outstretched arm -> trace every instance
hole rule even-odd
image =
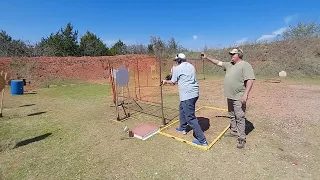
[[[202,57],[205,58],[214,64],[220,66],[222,66],[222,61],[220,61],[216,59],[205,56],[207,55],[201,54]]]
[[[217,59],[206,57],[206,59],[207,59],[211,62],[219,66],[222,66],[222,61],[217,60]]]

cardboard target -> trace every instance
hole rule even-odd
[[[2,91],[5,87],[6,84],[4,75],[0,75],[0,91]]]
[[[129,73],[127,69],[123,66],[121,66],[116,73],[116,83],[121,87],[127,86],[129,81]]]

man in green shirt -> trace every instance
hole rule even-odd
[[[246,61],[242,60],[243,56],[243,52],[239,47],[230,51],[229,54],[231,55],[232,61],[230,62],[224,62],[217,60],[213,58],[204,57],[213,63],[224,68],[226,71],[224,82],[224,94],[227,99],[228,109],[229,114],[231,118],[229,136],[238,136],[238,141],[237,148],[243,148],[246,142],[245,125],[245,121],[246,103],[255,78],[254,72],[252,66]]]

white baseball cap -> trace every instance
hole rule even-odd
[[[237,54],[242,53],[243,55],[243,50],[239,48],[234,48],[236,49],[231,49],[233,50],[229,51],[229,54]]]
[[[180,58],[181,59],[186,59],[186,55],[182,53],[178,53],[180,54],[177,54],[174,60],[176,60]]]

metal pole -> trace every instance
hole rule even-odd
[[[139,98],[141,101],[141,94],[140,87],[140,83],[139,70],[139,62],[137,58],[137,65],[138,79],[139,93]]]
[[[136,70],[133,71],[134,75],[134,88],[135,98],[138,99],[136,91]]]
[[[164,126],[166,123],[164,116],[163,107],[163,91],[162,84],[160,87],[160,94],[161,98],[160,96],[161,104],[161,112],[162,122]],[[162,80],[162,55],[161,57],[162,52],[161,50],[160,54],[160,58],[158,59],[159,65],[159,70],[160,82],[161,85]]]
[[[204,59],[202,57],[201,55],[201,57],[203,66],[203,71],[204,81],[205,79],[205,72]]]

